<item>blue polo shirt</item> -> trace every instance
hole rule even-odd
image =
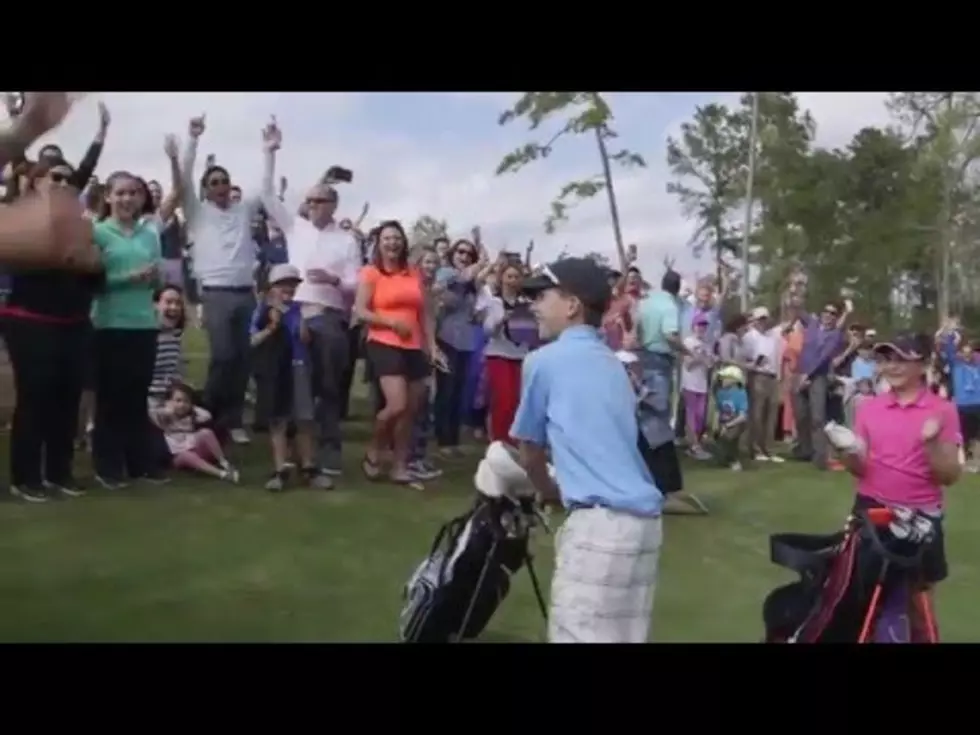
[[[554,466],[564,505],[598,505],[637,515],[655,517],[660,516],[663,500],[639,451],[635,392],[621,363],[601,339],[595,328],[576,326],[567,329],[554,341],[529,354],[523,362],[521,399],[510,434],[516,439],[550,448]]]

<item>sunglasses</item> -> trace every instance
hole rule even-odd
[[[336,199],[328,197],[311,197],[306,199],[306,203],[310,205],[323,204],[329,204],[336,203]]]
[[[213,178],[208,181],[208,186],[211,187],[221,186],[225,186],[230,184],[230,179],[226,177],[216,177],[218,178]]]

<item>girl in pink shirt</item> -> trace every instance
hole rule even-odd
[[[857,409],[854,429],[859,445],[844,455],[845,466],[858,478],[856,508],[900,506],[916,509],[940,518],[944,504],[943,487],[955,483],[961,471],[958,455],[959,424],[956,409],[950,402],[931,392],[924,383],[931,341],[926,335],[903,335],[893,340],[876,344],[874,351],[881,363],[881,373],[891,389],[886,393],[867,399]],[[923,556],[923,580],[931,586],[945,578],[948,574],[941,521],[936,520],[936,536]]]

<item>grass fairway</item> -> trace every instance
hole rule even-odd
[[[439,525],[469,506],[473,460],[459,460],[425,494],[363,481],[357,467],[367,429],[363,420],[348,424],[345,475],[331,494],[300,489],[275,497],[260,488],[267,472],[269,452],[262,440],[235,455],[245,474],[242,487],[181,476],[169,487],[133,487],[117,494],[95,492],[82,499],[31,506],[10,501],[0,503],[0,641],[394,641],[404,580],[426,552]],[[687,483],[713,507],[711,517],[668,517],[653,631],[657,641],[752,642],[761,638],[761,602],[768,589],[791,576],[768,561],[768,533],[782,530],[831,531],[841,523],[850,503],[851,485],[845,476],[788,464],[735,474],[718,469],[689,468]],[[947,536],[951,575],[937,596],[943,636],[946,641],[976,641],[974,607],[980,597],[980,483],[970,476],[951,492]],[[485,636],[485,641],[540,641],[544,628],[529,583],[523,571]],[[550,579],[551,539],[541,535],[536,542],[539,570],[546,585]]]

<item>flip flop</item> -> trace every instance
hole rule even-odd
[[[365,455],[361,462],[361,468],[362,472],[367,479],[371,481],[377,481],[381,476],[382,470],[378,463]]]

